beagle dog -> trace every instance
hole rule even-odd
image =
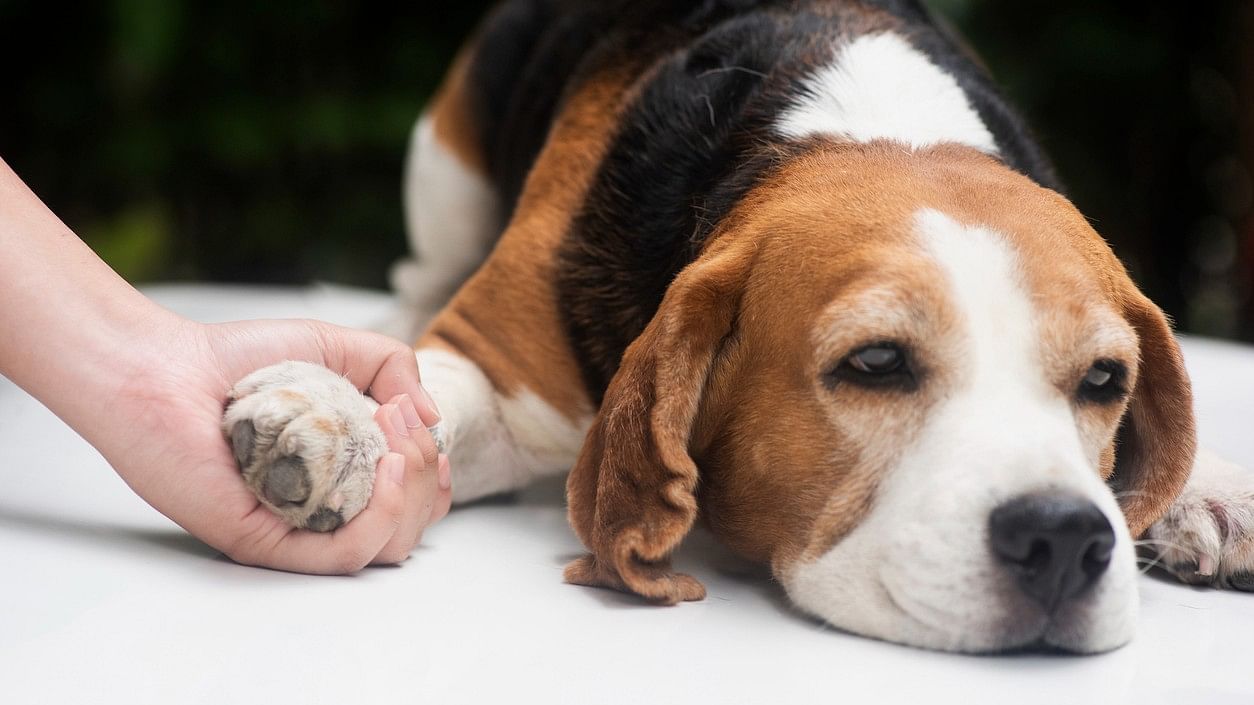
[[[462,503],[568,471],[569,521],[589,552],[565,568],[567,582],[623,590],[660,605],[704,598],[702,582],[672,569],[669,558],[699,518],[728,547],[769,567],[797,608],[850,632],[923,647],[976,653],[1030,647],[1101,653],[1129,641],[1137,619],[1137,544],[1183,580],[1244,589],[1254,588],[1254,476],[1196,449],[1190,385],[1169,321],[1137,288],[1103,239],[1064,196],[1045,156],[974,57],[915,0],[505,0],[465,47],[414,134],[405,180],[409,233],[416,257],[394,271],[395,286],[424,327],[415,348],[423,379],[443,415],[433,434],[452,459],[454,500]],[[247,480],[265,504],[297,526],[331,531],[364,507],[383,444],[368,400],[343,379],[310,364],[287,363],[255,372],[234,390],[223,424]]]

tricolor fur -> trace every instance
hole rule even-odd
[[[1186,490],[1196,451],[1189,384],[1167,319],[1138,291],[1099,235],[1063,196],[1045,157],[971,55],[912,0],[650,1],[507,0],[493,13],[461,54],[433,105],[417,126],[405,182],[415,260],[396,269],[398,291],[426,326],[416,346],[425,382],[444,414],[439,434],[452,459],[456,501],[502,492],[569,469],[570,521],[591,553],[567,567],[568,581],[623,589],[662,604],[701,598],[701,582],[671,570],[669,556],[698,519],[743,556],[768,564],[797,606],[841,628],[897,642],[978,652],[1041,644],[1086,653],[1114,648],[1131,638],[1136,611],[1134,538],[1146,532],[1171,545],[1168,568],[1183,576],[1240,587],[1254,562],[1247,549],[1254,484],[1217,461],[1203,460]],[[1067,512],[1068,525],[1016,555],[1020,525],[1054,521],[1041,508]],[[317,507],[275,507],[299,523]],[[898,364],[871,373],[861,355]]]

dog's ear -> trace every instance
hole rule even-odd
[[[1124,317],[1133,326],[1140,340],[1140,365],[1135,385],[1116,440],[1114,476],[1111,483],[1118,496],[1133,538],[1138,537],[1163,514],[1185,485],[1194,463],[1196,448],[1196,439],[1191,386],[1179,347],[1165,315],[1128,280],[1120,296]]]
[[[608,587],[637,594],[655,602],[668,604],[705,598],[705,588],[693,577],[671,572],[670,555],[690,530],[697,514],[698,469],[689,452],[690,436],[713,361],[733,327],[753,253],[731,246],[704,255],[676,276],[648,327],[626,350],[568,480],[569,515],[572,526],[590,553],[567,566],[565,576],[569,583]]]

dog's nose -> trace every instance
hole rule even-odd
[[[1048,610],[1053,610],[1060,603],[1075,596],[1094,583],[1107,570],[1115,542],[1113,527],[1100,509],[1090,501],[1072,495],[1057,493],[1036,493],[1015,498],[997,507],[990,515],[989,528],[993,552],[1016,576],[1021,589]]]

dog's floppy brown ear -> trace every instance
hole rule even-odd
[[[1140,340],[1140,364],[1136,382],[1117,437],[1115,469],[1112,482],[1133,537],[1138,537],[1167,510],[1184,486],[1192,469],[1196,450],[1196,439],[1191,386],[1178,344],[1163,312],[1129,282],[1121,298],[1124,316],[1134,328]]]
[[[733,325],[752,253],[727,246],[705,255],[676,276],[651,322],[625,352],[568,480],[569,518],[577,534],[592,553],[569,563],[564,574],[569,583],[615,588],[664,604],[703,599],[706,591],[699,580],[670,570],[670,556],[695,523],[698,470],[689,452],[690,435],[713,360]]]

